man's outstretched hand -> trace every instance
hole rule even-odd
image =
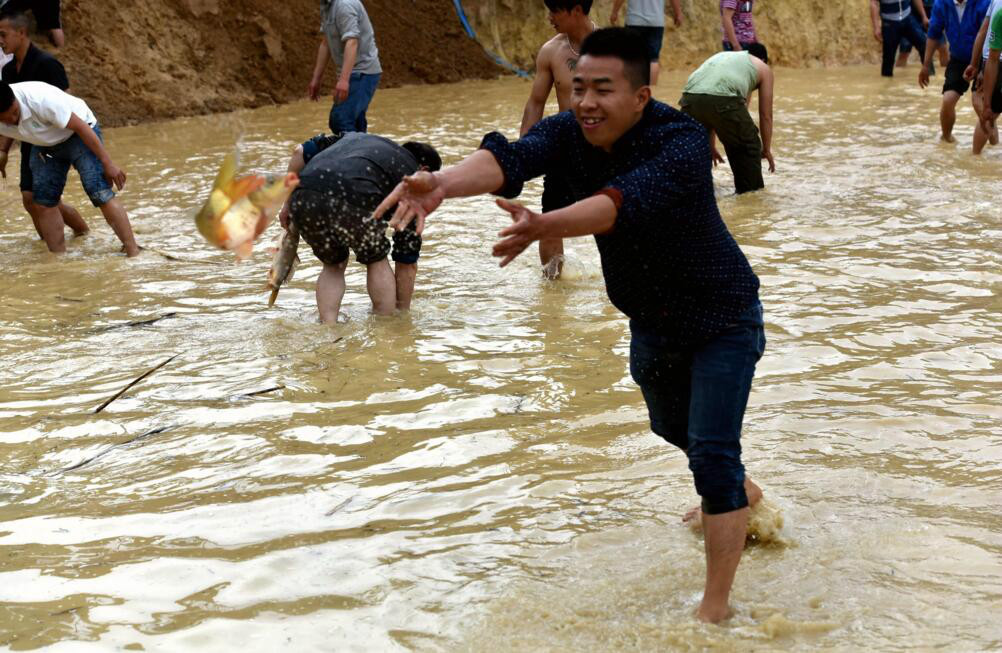
[[[389,219],[389,225],[398,231],[405,229],[412,220],[416,220],[416,232],[419,236],[424,230],[425,218],[437,208],[445,198],[445,193],[437,174],[426,171],[419,171],[412,175],[406,176],[380,204],[373,213],[373,218],[377,219],[384,218],[384,214],[396,204],[397,208]]]
[[[493,256],[501,259],[500,266],[505,267],[520,254],[534,241],[540,238],[541,221],[542,215],[531,211],[523,205],[503,199],[496,199],[497,205],[511,214],[513,224],[500,231],[499,236],[503,238],[495,244],[492,252]]]

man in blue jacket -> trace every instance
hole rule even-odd
[[[935,0],[929,25],[928,38],[929,44],[925,51],[923,64],[918,77],[919,84],[923,89],[929,85],[931,58],[945,32],[949,44],[950,59],[945,72],[940,115],[942,133],[940,138],[946,142],[955,142],[952,132],[956,119],[956,106],[961,97],[968,89],[970,84],[964,77],[964,71],[970,61],[973,47],[991,0]]]

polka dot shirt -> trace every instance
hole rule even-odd
[[[596,236],[609,299],[640,328],[661,334],[681,350],[703,344],[737,321],[737,317],[758,300],[759,280],[722,219],[714,196],[710,150],[706,131],[699,123],[663,103],[650,101],[640,121],[607,152],[587,143],[571,111],[545,118],[518,141],[510,142],[497,131],[485,136],[480,146],[493,154],[504,172],[505,184],[497,193],[510,199],[521,193],[524,181],[544,174],[559,177],[576,202],[602,191],[621,199],[614,229],[610,234]]]

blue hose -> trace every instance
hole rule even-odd
[[[512,72],[520,77],[527,78],[531,77],[530,73],[514,65],[495,53],[488,50],[478,40],[476,34],[468,20],[460,0],[452,0],[461,23],[468,36],[479,43],[487,55],[500,66]]]

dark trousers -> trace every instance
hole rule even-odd
[[[881,30],[883,45],[881,75],[887,77],[893,76],[893,70],[899,46],[903,37],[908,39],[918,51],[920,57],[924,59],[926,41],[926,37],[918,18],[913,13],[901,21],[893,21],[882,19],[882,26]]]
[[[736,193],[739,194],[764,188],[764,182],[761,169],[762,145],[758,128],[750,116],[745,98],[684,93],[680,101],[681,110],[700,122],[709,130],[713,130],[724,147],[728,162],[734,175]]]

